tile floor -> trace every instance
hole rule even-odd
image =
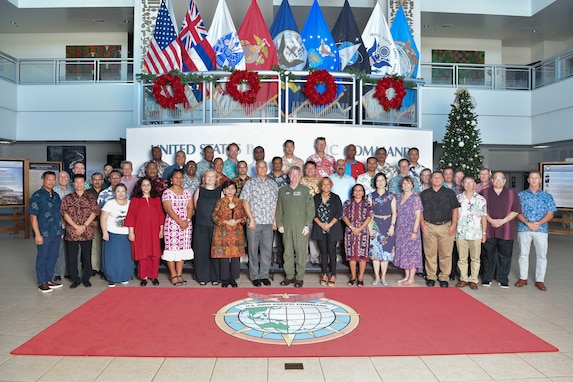
[[[313,381],[342,381],[346,382],[397,381],[573,381],[573,252],[573,237],[550,235],[549,267],[546,282],[549,290],[543,294],[530,284],[519,289],[512,286],[518,275],[515,251],[510,279],[511,287],[505,290],[495,286],[472,291],[465,287],[466,292],[560,349],[557,353],[541,353],[407,357],[270,359],[193,359],[11,356],[10,351],[105,289],[107,285],[105,281],[94,278],[92,288],[69,289],[67,279],[64,288],[43,295],[36,289],[34,268],[35,246],[32,239],[24,240],[21,235],[0,234],[0,381],[79,381],[83,382],[126,381],[246,381],[250,382]],[[318,286],[318,277],[316,273],[306,275],[305,286]],[[304,370],[285,370],[285,362],[302,362]],[[242,273],[239,286],[250,285],[247,274]],[[165,274],[161,274],[161,287],[170,287]],[[393,271],[389,276],[390,281],[396,281],[402,274]],[[339,276],[339,286],[344,288],[345,274]],[[368,273],[365,283],[368,287],[373,277]],[[459,312],[445,312],[453,317]],[[278,275],[276,285],[283,277]]]

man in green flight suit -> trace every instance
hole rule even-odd
[[[284,286],[294,283],[294,287],[299,288],[303,286],[303,281],[306,267],[308,239],[312,225],[312,221],[315,215],[315,210],[313,198],[311,197],[309,188],[301,184],[302,173],[300,167],[294,166],[289,170],[290,184],[284,186],[279,189],[276,213],[276,224],[280,233],[283,233],[284,255],[284,262],[283,266],[286,278],[280,284]]]

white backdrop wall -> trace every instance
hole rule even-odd
[[[532,63],[531,54],[531,49],[526,47],[502,47],[502,65],[526,65]]]
[[[6,33],[0,35],[0,50],[18,59],[43,58],[56,58],[61,59],[66,57],[66,45],[122,45],[122,58],[127,57],[128,37],[127,33],[20,33]]]
[[[573,139],[573,99],[571,96],[573,88],[573,78],[571,78],[551,85],[543,87],[533,91],[531,96],[532,100],[532,123],[533,125],[532,144],[566,140]]]
[[[133,124],[133,84],[110,83],[106,84],[37,85],[19,85],[18,90],[18,140],[115,140],[125,136],[125,127]]]
[[[17,93],[18,87],[14,84],[6,81],[0,80],[0,138],[16,139],[17,135]]]
[[[187,159],[202,160],[202,148],[207,145],[214,146],[215,156],[226,159],[226,146],[233,142],[238,143],[241,149],[238,159],[253,162],[253,150],[258,144],[265,148],[265,160],[269,161],[275,156],[283,156],[283,142],[291,138],[295,143],[295,155],[304,160],[314,152],[314,142],[317,137],[326,137],[327,151],[337,159],[345,158],[344,149],[350,142],[357,147],[357,159],[364,162],[369,156],[375,156],[376,148],[384,146],[388,152],[388,162],[393,164],[406,155],[409,147],[418,147],[420,152],[420,163],[431,167],[432,159],[432,131],[416,129],[382,129],[371,127],[355,127],[331,124],[293,124],[283,125],[262,123],[247,126],[243,125],[177,126],[134,128],[127,128],[127,158],[133,162],[135,169],[139,169],[144,162],[150,159],[151,147],[158,145],[163,149],[163,160],[173,164],[176,151],[181,150],[186,151]]]
[[[474,88],[469,88],[470,95],[475,99],[477,105],[474,111],[478,116],[478,126],[480,130],[483,144],[531,144],[531,132],[532,128],[530,115],[531,111],[530,92],[508,91],[493,91]],[[431,129],[434,133],[434,139],[441,142],[445,133],[448,115],[455,97],[455,88],[421,87],[423,103],[422,116],[422,126],[426,129]]]

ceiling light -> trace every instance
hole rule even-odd
[[[546,149],[551,147],[548,145],[536,145],[532,147],[534,148],[532,149]]]

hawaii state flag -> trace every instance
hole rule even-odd
[[[402,6],[401,4],[392,23],[390,30],[399,54],[401,70],[402,75],[407,78],[417,78],[419,59],[419,52],[416,45]],[[402,107],[405,111],[409,110],[415,103],[415,92],[410,89],[406,89],[406,95],[403,100]]]
[[[362,34],[362,39],[369,57],[369,61],[372,74],[379,75],[393,74],[400,75],[400,63],[398,51],[395,45],[390,32],[379,1],[377,0],[375,7]]]
[[[160,6],[156,20],[155,28],[152,39],[148,47],[146,55],[144,59],[144,67],[149,74],[162,74],[176,69],[180,69],[181,65],[181,58],[180,47],[176,32],[170,15],[165,4],[164,0],[161,0]]]
[[[245,56],[246,69],[255,71],[266,70],[271,70],[274,66],[278,65],[278,58],[276,49],[265,21],[256,0],[251,0],[251,4],[238,31]],[[276,98],[278,93],[278,88],[276,83],[267,83],[261,82],[261,88],[257,95],[256,106],[261,106]]]
[[[229,68],[241,70],[246,68],[243,49],[241,43],[225,0],[219,0],[207,38],[215,53],[217,69]]]
[[[195,1],[191,0],[190,4],[185,16],[179,35],[179,39],[181,43],[182,67],[182,72],[212,71],[216,69],[215,60],[215,52],[207,39],[208,34]]]
[[[289,71],[296,70],[302,70],[306,67],[307,61],[307,52],[303,42],[289,4],[288,0],[283,0],[277,12],[270,29],[270,33],[277,51],[278,57],[278,64],[281,69]],[[302,87],[294,82],[289,82],[288,95],[289,102],[292,111],[293,106],[304,101],[305,97],[301,92]],[[286,94],[285,83],[282,83],[281,90],[283,104],[280,109],[286,114],[285,106]]]

